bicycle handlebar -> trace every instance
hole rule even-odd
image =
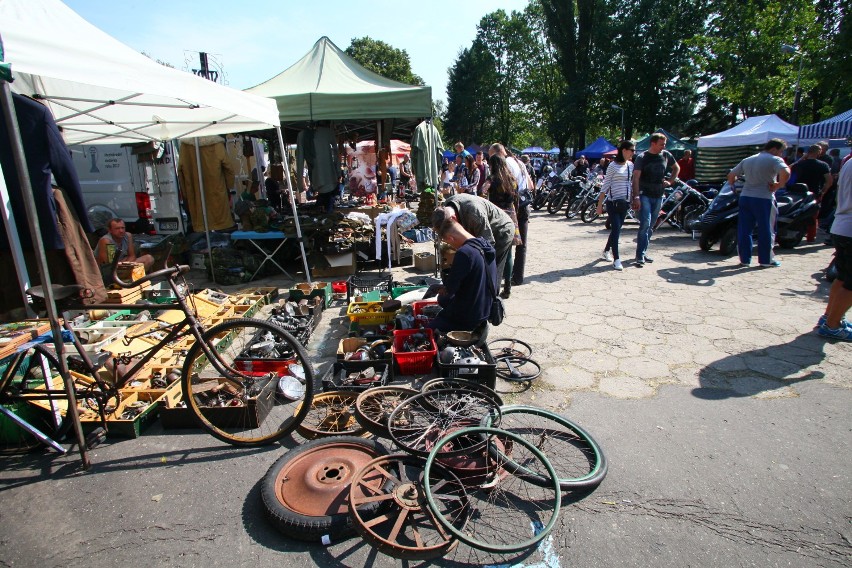
[[[122,249],[116,252],[112,265],[112,275],[115,282],[122,288],[131,288],[146,282],[161,278],[173,278],[189,272],[190,268],[188,265],[182,265],[166,266],[162,269],[146,275],[142,278],[129,282],[122,281],[118,276],[117,271],[118,263],[127,253]],[[173,247],[169,246],[165,256],[167,262]]]

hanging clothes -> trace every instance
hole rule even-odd
[[[427,187],[438,188],[440,183],[440,166],[444,147],[441,137],[431,120],[427,120],[420,123],[415,129],[411,145],[411,159],[413,164],[418,190],[422,191]]]
[[[296,167],[296,172],[303,172],[306,165],[312,189],[318,193],[329,193],[338,190],[339,169],[337,144],[335,135],[329,126],[320,126],[313,129],[309,128],[300,132],[297,138]],[[300,182],[298,186],[301,192],[303,188]]]
[[[198,139],[207,213],[207,230],[220,230],[232,228],[235,224],[230,207],[229,190],[234,186],[235,174],[228,162],[223,138],[219,136],[206,136]],[[201,201],[201,189],[198,179],[198,171],[194,139],[183,139],[181,143],[179,170],[179,180],[195,232],[204,232],[204,214]]]

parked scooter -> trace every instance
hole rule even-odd
[[[693,230],[701,231],[699,245],[702,250],[709,251],[718,241],[721,254],[730,255],[736,251],[737,239],[738,200],[740,188],[736,188],[728,183],[725,183],[707,209],[693,226]]]
[[[815,222],[815,218],[820,206],[814,194],[810,192],[805,184],[794,184],[791,188],[779,190],[775,195],[778,209],[776,242],[783,248],[793,248],[801,243],[810,224]]]

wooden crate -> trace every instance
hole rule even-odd
[[[122,400],[115,412],[106,416],[107,435],[110,437],[135,438],[141,435],[142,431],[156,419],[160,410],[162,394],[155,391],[141,391],[137,392],[122,392]],[[99,416],[94,411],[89,411],[80,415],[80,421],[85,431],[90,431],[102,425]],[[122,419],[121,416],[128,407],[138,401],[144,401],[150,403],[142,412],[130,419]]]
[[[35,320],[25,320],[20,322],[16,322],[0,324],[0,359],[4,358],[13,353],[22,345],[51,330],[49,320],[43,319],[37,319]]]
[[[224,428],[235,425],[241,425],[249,428],[258,426],[267,416],[275,401],[276,380],[270,380],[264,387],[257,397],[249,399],[247,405],[240,407],[225,407],[207,408],[201,411],[214,425]],[[183,398],[180,380],[168,388],[163,398],[163,406],[160,412],[161,423],[164,428],[194,428],[199,427],[197,419],[191,410],[182,406]],[[224,378],[196,385],[201,390],[225,382]]]

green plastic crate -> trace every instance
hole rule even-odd
[[[395,299],[404,294],[416,290],[424,290],[428,287],[417,285],[411,286],[401,286],[392,288],[391,294],[393,299]]]

